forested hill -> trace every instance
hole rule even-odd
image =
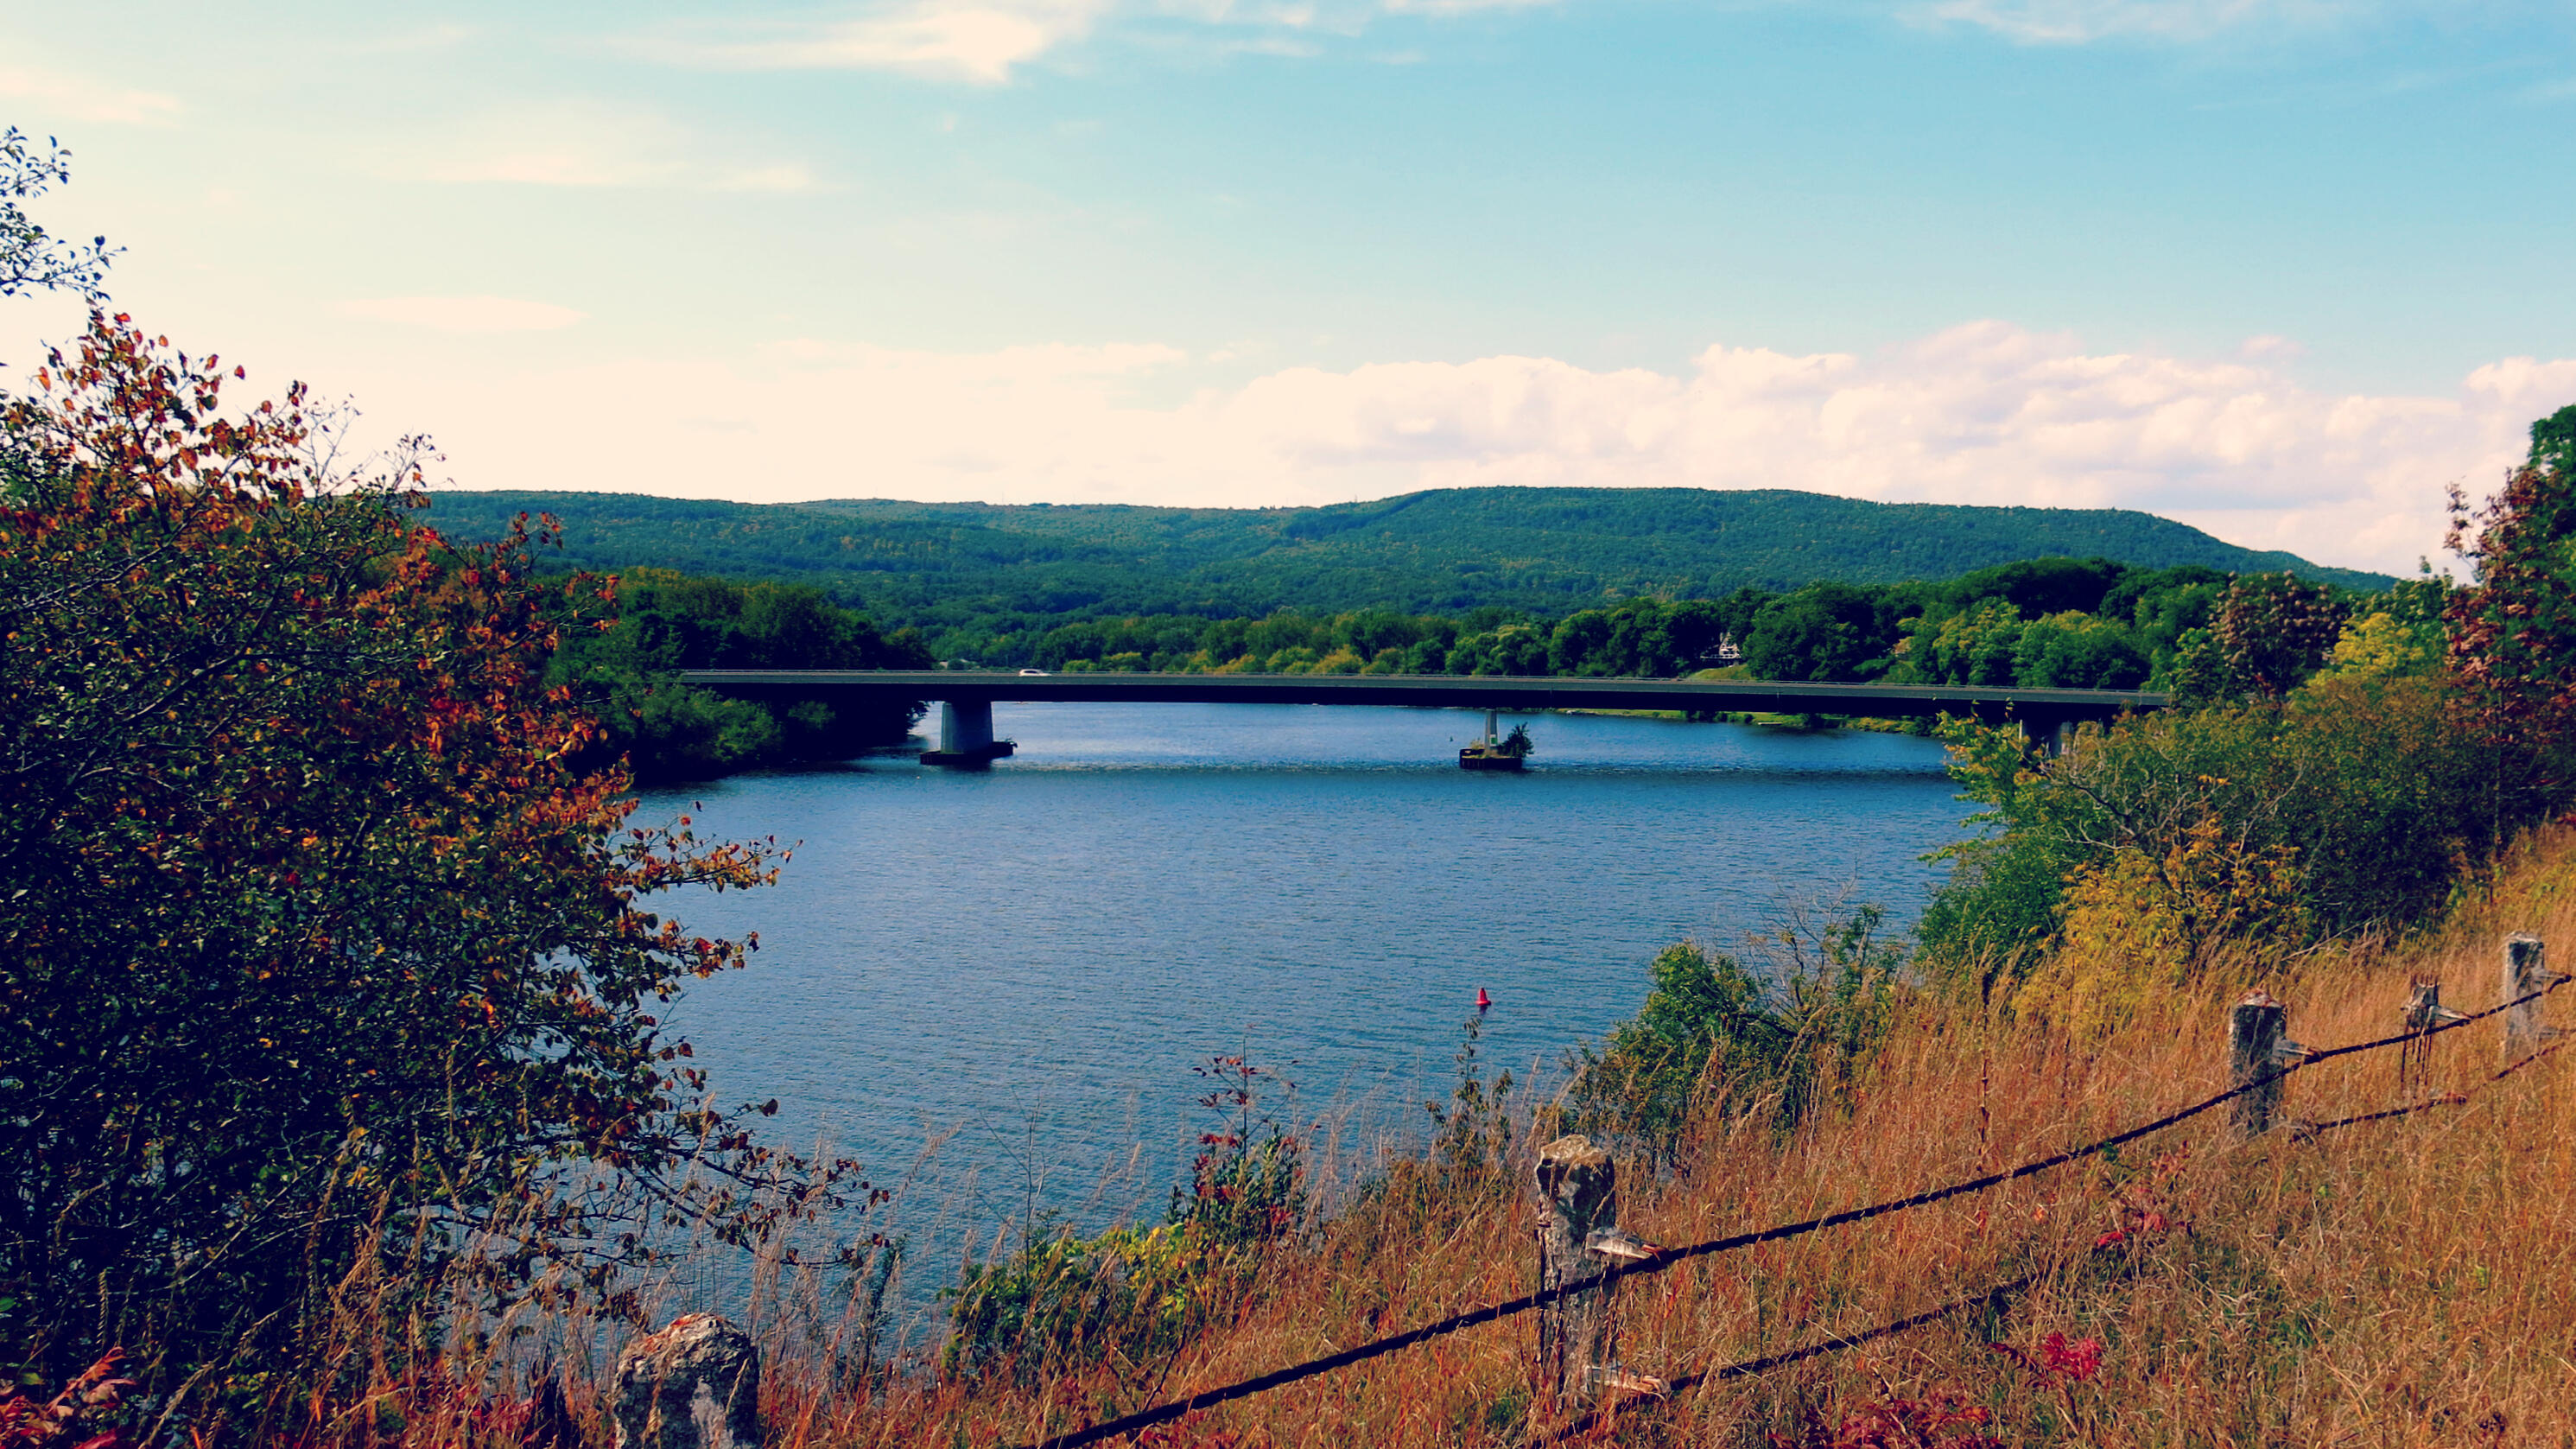
[[[2388,579],[2233,546],[2175,521],[2133,511],[1874,503],[1786,490],[1481,488],[1426,491],[1373,502],[1302,509],[1190,509],[1110,505],[1008,506],[857,500],[761,505],[573,492],[438,492],[429,521],[456,538],[491,537],[518,511],[553,513],[563,524],[565,564],[597,570],[650,564],[692,572],[815,583],[886,618],[926,624],[990,614],[1259,616],[1285,605],[1318,612],[1379,607],[1426,613],[1496,605],[1552,615],[1612,595],[1716,596],[1748,584],[1777,589],[1825,579],[1860,584],[1944,578],[1988,565],[2043,556],[2105,557],[2143,568],[2198,564],[2230,572],[2293,571],[2310,578],[2376,589]]]

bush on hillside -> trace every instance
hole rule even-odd
[[[1927,961],[1985,991],[2001,980],[2017,987],[2036,951],[2074,932],[2080,909],[2084,934],[2110,955],[2159,973],[2188,972],[2222,942],[2259,937],[2274,951],[2293,951],[2323,938],[2392,928],[2440,906],[2472,854],[2480,752],[2453,727],[2450,703],[2437,680],[2423,677],[2321,679],[2285,700],[2163,712],[2080,733],[2063,758],[2038,760],[2012,729],[1952,724],[1953,771],[1996,833],[1948,851],[1956,869],[1917,929]]]
[[[2576,482],[2552,452],[2558,418],[2535,424],[2533,457],[2474,515],[2455,495],[2455,544],[2477,568],[2472,585],[2454,590],[2431,577],[2355,602],[2283,575],[2232,581],[2206,624],[2183,635],[2175,669],[2176,709],[2083,733],[2061,759],[2040,760],[2014,731],[1951,725],[1952,770],[1993,830],[1948,852],[1955,869],[1918,928],[1926,962],[1956,983],[2104,1024],[2144,989],[2187,978],[2223,951],[2256,969],[2326,939],[2395,930],[2430,916],[2517,831],[2565,808],[2576,792]],[[2046,977],[2023,984],[2032,962],[2061,945]]]
[[[588,584],[532,585],[528,536],[458,551],[402,519],[420,472],[408,455],[371,481],[330,474],[326,430],[296,392],[228,418],[219,363],[174,353],[121,318],[94,317],[85,339],[36,374],[40,392],[0,408],[0,760],[10,803],[0,830],[0,1299],[0,1358],[58,1378],[117,1344],[169,1422],[199,1422],[237,1369],[256,1368],[275,1395],[329,1391],[310,1354],[336,1314],[427,1315],[552,1288],[603,1290],[648,1248],[654,1216],[678,1216],[734,1239],[760,1233],[774,1209],[756,1190],[778,1181],[828,1187],[704,1103],[704,1083],[649,1013],[683,981],[740,965],[744,944],[697,937],[641,907],[646,894],[681,886],[746,887],[768,878],[763,849],[698,844],[685,829],[630,828],[622,774],[583,767],[597,729],[544,675],[561,630],[596,605]]]
[[[1650,965],[1652,987],[1638,1015],[1615,1026],[1601,1045],[1578,1045],[1564,1060],[1572,1079],[1562,1109],[1564,1128],[1621,1144],[1662,1166],[1685,1161],[1691,1130],[1705,1115],[1769,1109],[1782,1126],[1793,1125],[1848,1079],[1884,1035],[1902,985],[1903,948],[1883,934],[1883,912],[1866,906],[1812,931],[1800,920],[1755,941],[1764,950],[1759,970],[1688,941],[1665,948]]]
[[[953,1374],[1007,1373],[1025,1382],[1118,1359],[1130,1364],[1177,1349],[1227,1306],[1271,1248],[1292,1238],[1307,1223],[1306,1136],[1279,1123],[1269,1111],[1272,1084],[1293,1098],[1293,1085],[1242,1057],[1215,1057],[1192,1070],[1208,1087],[1196,1100],[1209,1117],[1186,1185],[1175,1185],[1164,1223],[1142,1228],[1121,1226],[1087,1237],[1042,1214],[1022,1226],[1017,1248],[1005,1250],[1006,1236],[983,1262],[970,1262],[950,1298],[954,1308],[941,1366]]]

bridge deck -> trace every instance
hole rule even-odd
[[[2166,707],[2167,695],[2155,692],[1913,685],[1476,676],[1087,673],[1032,675],[991,671],[695,670],[681,675],[687,683],[754,694],[763,690],[844,691],[911,700],[1048,702],[1273,703],[1451,707],[1514,710],[1605,708],[1921,717],[1945,713],[2040,723],[2099,718]]]

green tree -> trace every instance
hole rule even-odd
[[[2545,418],[2534,421],[2530,428],[2530,448],[2527,466],[2553,470],[2562,475],[2576,474],[2576,405],[2569,405]]]
[[[1548,658],[1549,673],[1562,676],[1601,675],[1613,672],[1612,662],[1607,656],[1607,648],[1613,632],[1613,620],[1608,610],[1591,609],[1577,612],[1560,623],[1550,640]]]
[[[2016,657],[2026,625],[2016,608],[2006,599],[1985,599],[1930,626],[1917,625],[1905,654],[1906,666],[1926,682],[1985,687],[2015,683]]]
[[[1981,990],[2016,982],[2060,932],[2072,883],[2118,883],[2133,894],[2124,900],[2094,890],[2088,899],[2105,914],[2168,919],[2184,965],[2193,965],[2259,919],[2267,951],[2296,950],[2315,934],[2400,929],[2438,907],[2481,847],[2472,830],[2485,752],[2450,722],[2446,691],[2433,679],[2418,677],[2362,681],[2324,680],[2280,700],[2166,711],[2080,734],[2063,759],[2041,762],[2013,730],[1951,725],[1952,774],[1986,810],[1971,819],[1989,833],[1945,852],[1955,868],[1917,927],[1926,963]],[[2264,891],[2265,910],[2254,912],[2211,882]],[[2281,881],[2293,882],[2294,900],[2270,900]]]
[[[2014,684],[2042,688],[2128,689],[2141,685],[2149,675],[2150,664],[2131,630],[2119,621],[2071,611],[2035,619],[2025,627],[2014,648]]]
[[[919,704],[857,704],[829,693],[776,693],[755,700],[731,697],[681,684],[677,671],[704,668],[852,669],[930,667],[936,662],[910,633],[883,636],[867,618],[836,606],[814,587],[699,578],[659,569],[635,569],[618,578],[608,627],[570,633],[558,658],[557,677],[572,682],[605,724],[604,748],[625,757],[638,780],[649,783],[707,777],[745,768],[845,758],[871,745],[898,743],[923,711]]]
[[[1819,583],[1769,602],[1761,609],[1744,649],[1746,661],[1760,678],[1795,681],[1864,680],[1883,670],[1893,641],[1892,630],[1883,631],[1877,594],[1845,585]]]
[[[2080,560],[2064,557],[2043,557],[1998,565],[1964,574],[1941,588],[1944,595],[1960,603],[1989,598],[2007,600],[2022,617],[2033,618],[2072,611],[2092,613],[2102,610],[2106,596],[2132,572],[2120,563],[2101,557]]]
[[[103,280],[115,253],[101,236],[84,245],[57,238],[27,215],[21,203],[44,196],[52,186],[68,182],[70,153],[50,137],[42,148],[14,125],[0,134],[0,298],[38,290],[65,290],[94,301],[104,300]]]
[[[1706,600],[1683,600],[1666,607],[1658,623],[1652,647],[1660,666],[1653,672],[1683,675],[1721,663],[1716,656],[1722,639],[1728,632],[1725,612],[1719,604]]]

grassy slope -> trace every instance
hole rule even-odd
[[[767,506],[580,493],[438,493],[430,520],[457,535],[490,536],[516,511],[551,512],[565,523],[566,562],[595,569],[642,565],[813,582],[908,621],[996,612],[1264,614],[1285,604],[1327,612],[1376,606],[1432,612],[1498,604],[1558,613],[1608,594],[1716,595],[1747,583],[1782,588],[1824,578],[1863,583],[1946,577],[1992,564],[2045,555],[2105,556],[2153,568],[2191,563],[2238,571],[2282,570],[2379,588],[2385,577],[2316,566],[2288,554],[2244,550],[2172,521],[2137,512],[1872,503],[1780,490],[1489,488],[1417,493],[1377,502],[1308,509],[1245,510],[911,503],[867,500]]]

